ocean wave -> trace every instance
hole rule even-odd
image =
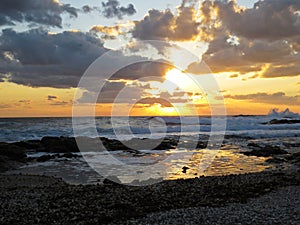
[[[132,135],[142,137],[159,137],[172,134],[181,135],[181,134],[190,135],[200,134],[204,133],[209,134],[212,128],[210,123],[214,123],[213,131],[222,131],[224,128],[224,118],[214,118],[213,120],[209,117],[185,117],[181,119],[178,117],[135,117],[129,118],[115,118],[113,125],[110,118],[104,117],[96,118],[96,125],[91,126],[86,119],[81,120],[78,127],[80,135],[90,137],[101,136],[114,139],[117,136],[123,138],[131,137]],[[74,136],[71,118],[38,118],[34,119],[0,119],[0,141],[8,142],[26,140],[40,139],[45,136]],[[256,133],[264,133],[271,136],[273,135],[285,137],[291,133],[296,136],[300,131],[300,124],[281,124],[263,125],[263,123],[269,122],[272,117],[268,116],[250,116],[246,117],[228,117],[227,122],[226,133],[241,135],[246,134],[254,137]]]

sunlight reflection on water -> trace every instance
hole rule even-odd
[[[267,158],[246,156],[239,153],[239,150],[219,150],[214,160],[206,170],[202,171],[201,168],[201,164],[203,161],[204,150],[193,150],[194,154],[191,158],[187,157],[184,157],[186,150],[178,150],[163,151],[145,151],[143,156],[135,157],[126,152],[119,151],[113,153],[114,157],[129,164],[136,165],[144,165],[155,164],[156,162],[164,160],[168,154],[179,154],[179,157],[175,160],[164,163],[162,170],[166,170],[158,173],[150,170],[143,174],[141,171],[123,171],[115,167],[111,168],[118,171],[119,177],[127,183],[130,183],[136,179],[136,173],[146,181],[149,177],[160,178],[163,173],[165,178],[170,180],[179,179],[185,179],[203,176],[219,176],[233,174],[240,174],[254,172],[259,172],[269,168],[271,166],[264,163]],[[42,163],[33,163],[25,166],[15,171],[11,171],[8,173],[18,173],[44,175],[54,176],[63,178],[67,182],[74,184],[89,184],[101,182],[104,179],[90,167],[88,165],[83,158],[78,158],[69,160],[57,159]],[[91,159],[97,160],[97,155],[94,153],[87,153]],[[99,167],[106,167],[110,162],[99,164]],[[187,167],[186,171],[183,171],[183,167]]]

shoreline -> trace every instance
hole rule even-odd
[[[300,187],[300,176],[299,169],[290,170],[284,171],[278,171],[216,177],[203,177],[191,179],[167,181],[148,186],[137,187],[127,186],[110,183],[99,185],[71,185],[64,182],[60,179],[44,176],[12,175],[0,175],[0,197],[2,201],[0,208],[0,224],[80,224],[101,223],[101,224],[116,223],[123,224],[128,220],[133,220],[145,217],[152,213],[158,213],[194,207],[222,207],[237,203],[246,204],[250,199],[259,197],[284,187],[296,186]]]
[[[101,143],[104,151],[108,150],[114,157],[129,158],[128,162],[146,159],[157,160],[158,155],[162,160],[167,151],[173,154],[177,152],[176,148],[178,141],[177,137],[170,136],[161,140],[151,139],[139,139],[137,138],[122,142],[115,139],[108,139],[103,137],[97,138],[92,138],[82,137],[82,141],[89,150],[86,152],[80,152],[76,142],[75,138],[65,137],[44,137],[40,140],[33,140],[10,143],[0,142],[0,173],[7,172],[7,174],[19,173],[37,175],[44,175],[60,177],[71,183],[95,184],[104,180],[91,169],[85,170],[90,167],[86,161],[85,154],[96,158],[96,153],[101,153],[102,149],[97,149],[98,144]],[[171,164],[166,165],[166,169],[173,167],[172,174],[169,174],[167,180],[185,179],[203,176],[215,176],[235,174],[253,173],[277,169],[283,170],[288,167],[300,166],[300,156],[299,149],[300,143],[297,138],[282,141],[280,146],[273,140],[265,141],[260,141],[233,135],[226,135],[221,147],[216,154],[211,168],[204,173],[200,173],[197,170],[198,163],[202,162],[203,153],[207,150],[207,141],[205,136],[197,142],[197,148],[192,150],[185,148],[188,151],[194,152],[190,161],[179,161],[176,167]],[[141,141],[146,141],[150,144],[157,141],[161,141],[159,145],[153,150],[138,150],[127,147],[127,144],[139,147],[140,146],[135,144]],[[83,177],[81,182],[79,177],[74,180],[69,172],[75,169],[74,173],[80,173]],[[81,172],[85,172],[90,175],[86,176]],[[128,176],[135,171],[123,175]],[[66,172],[68,173],[66,176],[61,176]],[[91,182],[83,180],[89,180],[90,176]],[[186,168],[183,173],[183,168]],[[80,171],[81,166],[83,170]]]
[[[225,145],[229,144],[238,140],[244,142],[243,146],[236,146],[245,157],[269,157],[269,165],[276,165],[274,170],[260,172],[221,176],[199,176],[189,179],[166,180],[149,186],[127,186],[114,183],[108,180],[102,184],[72,185],[58,178],[38,175],[24,175],[20,174],[8,175],[0,174],[0,197],[1,201],[0,210],[0,224],[129,224],[162,223],[169,221],[174,225],[172,217],[178,215],[189,215],[192,219],[197,211],[207,209],[213,213],[216,208],[222,211],[223,207],[232,207],[237,204],[246,205],[254,199],[259,199],[267,194],[279,193],[281,189],[290,187],[294,188],[297,194],[300,187],[300,153],[284,151],[299,148],[299,142],[287,142],[290,146],[279,147],[268,143],[259,142],[235,136],[227,136]],[[15,143],[0,143],[0,163],[10,162],[17,165],[42,158],[28,159],[26,152],[34,150],[38,152],[48,149],[47,153],[53,154],[58,157],[63,156],[72,158],[77,152],[74,139],[59,137],[48,137],[40,141],[27,141]],[[116,148],[122,147],[117,140],[102,139],[108,142],[107,145]],[[173,146],[176,141],[169,139],[163,142],[165,148]],[[201,221],[209,221],[209,216],[201,213]],[[298,217],[290,220],[291,224],[300,220]],[[223,218],[227,218],[226,210],[222,212]],[[278,224],[287,222],[277,218]],[[261,208],[269,207],[260,202]],[[198,147],[206,147],[202,142]],[[241,151],[246,146],[248,151]],[[275,201],[281,202],[280,198]],[[234,222],[230,224],[239,224]]]

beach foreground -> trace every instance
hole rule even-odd
[[[275,171],[238,175],[233,175],[218,177],[202,177],[193,179],[166,181],[150,186],[137,187],[125,186],[112,183],[108,183],[101,185],[70,185],[59,179],[43,176],[13,175],[0,175],[0,196],[1,200],[0,211],[0,224],[7,224],[127,224],[171,224],[184,222],[186,224],[232,224],[299,224],[300,220],[299,198],[300,186],[300,174],[298,168],[281,171]],[[251,212],[248,210],[256,210]]]

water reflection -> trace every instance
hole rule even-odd
[[[195,150],[193,155],[189,161],[181,160],[165,166],[168,168],[168,179],[192,178],[204,175],[205,176],[219,176],[233,174],[239,174],[253,172],[260,172],[270,167],[269,165],[264,164],[266,159],[262,157],[251,157],[240,154],[238,150],[219,150],[211,164],[202,172],[201,163],[203,163],[204,150]],[[182,169],[184,167],[190,168],[186,170],[186,174]]]
[[[121,151],[111,153],[116,158],[130,165],[152,165],[158,162],[164,162],[160,168],[160,171],[150,170],[145,172],[137,171],[125,171],[121,168],[111,166],[111,169],[118,173],[118,178],[127,184],[137,180],[142,181],[152,178],[159,178],[164,177],[171,180],[184,178],[184,179],[202,176],[219,176],[233,174],[239,174],[253,172],[259,172],[271,167],[264,163],[267,158],[246,156],[238,152],[240,151],[234,148],[231,150],[218,150],[214,159],[204,171],[201,167],[205,161],[205,150],[194,150],[192,157],[186,155],[186,150],[152,151],[143,152],[148,154],[145,154],[137,157]],[[97,173],[85,162],[84,158],[76,158],[72,159],[56,159],[43,163],[33,163],[22,167],[17,170],[7,172],[10,174],[15,173],[34,174],[61,177],[67,182],[75,184],[91,184],[101,182],[103,181],[103,177]],[[97,163],[97,154],[92,152],[87,153],[86,157],[90,157],[89,160],[95,160]],[[176,155],[175,160],[169,161],[163,161],[169,154]],[[106,168],[110,162],[99,163],[99,170]]]

